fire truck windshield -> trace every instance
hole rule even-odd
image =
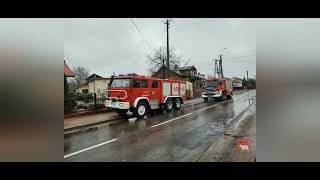
[[[116,88],[129,88],[130,86],[131,79],[114,79],[111,85],[111,87]]]
[[[216,80],[212,80],[214,81],[207,81],[205,84],[206,87],[216,87],[218,85],[218,81]]]

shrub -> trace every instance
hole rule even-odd
[[[69,93],[68,82],[67,84],[67,79],[64,75],[64,112],[67,113],[74,111],[76,105],[76,101],[75,100],[74,95],[73,93]]]

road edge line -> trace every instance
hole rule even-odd
[[[78,154],[92,149],[96,148],[109,143],[119,140],[115,138],[115,139],[110,140],[96,145],[80,150],[66,155],[64,155],[64,159]]]

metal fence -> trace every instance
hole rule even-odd
[[[105,108],[104,103],[104,102],[106,99],[105,94],[85,93],[69,93],[65,98],[64,102],[65,101],[64,105],[65,105],[64,109],[64,113],[67,114],[76,112],[80,112],[97,110]]]

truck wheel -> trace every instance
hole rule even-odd
[[[208,97],[204,98],[204,101],[207,102],[208,102]]]
[[[139,102],[134,110],[134,116],[139,119],[143,118],[147,112],[148,111],[148,107],[146,103],[144,102]]]
[[[164,105],[164,107],[165,111],[170,112],[172,110],[173,106],[173,102],[171,98],[167,99]]]
[[[116,111],[118,114],[122,116],[126,114],[128,111],[127,109],[116,109]]]
[[[233,98],[232,97],[232,91],[230,91],[228,96],[226,97],[229,99]]]
[[[173,104],[173,108],[176,110],[179,110],[181,106],[181,99],[180,98],[176,98]]]
[[[221,102],[222,101],[227,98],[226,97],[226,96],[225,92],[223,92],[221,97],[220,98]]]

